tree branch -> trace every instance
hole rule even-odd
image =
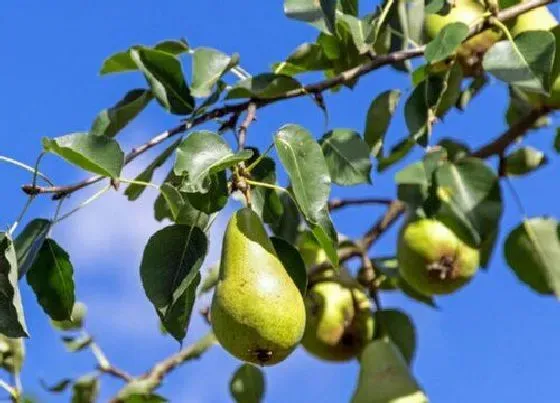
[[[472,153],[471,156],[481,158],[487,158],[494,155],[498,155],[503,153],[505,149],[518,139],[528,133],[539,119],[550,113],[553,109],[546,107],[540,107],[532,110],[528,115],[517,122],[501,135],[491,142],[485,145]]]
[[[239,128],[238,135],[238,151],[242,151],[244,149],[246,141],[247,131],[252,122],[256,119],[256,115],[257,107],[255,102],[250,102],[247,109],[246,117],[242,123]]]
[[[328,206],[330,212],[336,210],[341,209],[348,206],[357,205],[377,204],[386,205],[390,205],[393,201],[389,199],[377,198],[358,198],[354,199],[334,199],[330,200]]]
[[[153,147],[172,137],[211,120],[233,114],[239,114],[243,111],[248,109],[251,103],[255,103],[255,110],[282,100],[300,97],[312,94],[318,94],[342,84],[355,81],[365,75],[386,65],[411,59],[423,55],[425,50],[424,45],[416,48],[398,51],[383,55],[374,56],[367,62],[361,65],[343,72],[332,78],[307,85],[287,92],[277,97],[266,99],[251,100],[216,108],[154,137],[146,143],[135,148],[125,157],[125,166],[137,157]],[[54,194],[53,199],[58,199],[104,179],[104,177],[96,175],[75,184],[64,186],[41,186],[25,185],[21,188],[25,193],[32,195],[49,193]],[[506,21],[532,9],[546,5],[557,0],[531,0],[500,11],[496,17],[501,22]],[[482,25],[471,30],[470,37],[484,28]]]

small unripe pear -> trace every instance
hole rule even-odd
[[[278,258],[274,248],[258,215],[247,207],[234,213],[228,224],[223,240],[219,279],[215,289],[211,307],[211,319],[213,330],[222,347],[236,357],[242,360],[262,365],[272,365],[285,359],[295,348],[302,338],[305,327],[305,306],[301,293]]]
[[[310,353],[319,358],[330,361],[345,361],[356,357],[371,340],[373,336],[373,320],[371,310],[371,304],[365,293],[356,287],[350,287],[331,280],[315,284],[308,292],[305,299],[307,316],[305,333],[302,342],[303,347]]]
[[[406,223],[399,235],[397,254],[400,274],[408,284],[424,295],[431,296],[437,294],[449,294],[460,288],[470,281],[478,269],[480,256],[479,251],[467,245],[449,228],[439,221],[434,219],[417,219]]]
[[[430,14],[426,14],[424,23],[424,27],[426,35],[430,40],[434,39],[441,30],[448,24],[456,22],[460,22],[470,26],[475,23],[482,22],[482,17],[485,11],[481,4],[473,0],[456,0],[450,12],[446,15]],[[501,38],[501,33],[494,29],[487,29],[482,32],[474,36],[461,45],[457,51],[457,57],[463,68],[465,76],[477,75],[481,66],[481,57],[489,48]],[[438,71],[438,65],[434,68]]]

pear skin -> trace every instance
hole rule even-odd
[[[480,255],[479,251],[467,245],[450,229],[441,222],[433,219],[418,219],[407,222],[400,233],[397,250],[397,255],[400,274],[408,284],[424,295],[431,296],[437,294],[449,294],[460,288],[470,281],[478,269]]]
[[[306,327],[302,342],[303,347],[311,354],[321,359],[329,361],[346,361],[354,358],[360,353],[366,344],[370,342],[373,336],[373,321],[370,301],[360,289],[347,287],[335,281],[326,281],[314,285],[308,292],[305,299],[307,312]]]
[[[223,240],[219,279],[215,289],[211,307],[211,318],[213,330],[222,347],[234,356],[242,360],[262,365],[272,365],[284,360],[295,348],[302,338],[305,327],[305,307],[302,295],[278,258],[272,244],[258,215],[247,207],[234,213],[228,224]]]

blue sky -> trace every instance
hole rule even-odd
[[[281,2],[229,1],[208,0],[203,2],[128,0],[115,1],[60,1],[50,4],[29,0],[3,2],[0,12],[0,35],[3,54],[0,72],[2,83],[0,153],[31,164],[40,150],[40,138],[88,129],[98,111],[116,102],[127,90],[145,85],[142,76],[133,74],[99,78],[98,70],[104,57],[131,45],[184,37],[194,46],[210,46],[229,53],[240,52],[242,66],[251,73],[263,72],[302,42],[315,40],[314,28],[284,18]],[[382,294],[383,306],[400,308],[412,316],[417,327],[418,348],[414,366],[415,373],[433,402],[556,402],[560,330],[560,305],[551,297],[540,297],[519,282],[503,262],[501,247],[496,250],[489,271],[480,273],[473,282],[455,295],[439,299],[440,311],[432,310],[398,295]],[[147,237],[163,225],[152,220],[152,202],[155,194],[148,192],[138,203],[130,203],[119,193],[110,194],[55,229],[53,236],[70,254],[74,265],[78,298],[89,305],[87,327],[113,363],[136,375],[144,372],[156,361],[179,349],[175,342],[159,333],[155,315],[143,292],[137,270]],[[267,379],[266,402],[345,402],[351,396],[358,369],[357,363],[331,364],[318,361],[299,349],[285,363],[265,370]],[[91,371],[95,363],[90,353],[67,354],[26,284],[21,283],[30,337],[23,379],[25,389],[47,402],[68,401],[68,395],[48,396],[40,389],[39,378],[49,383]],[[197,362],[185,365],[168,377],[160,392],[175,402],[229,402],[228,381],[238,363],[217,346]],[[506,87],[497,81],[463,113],[454,112],[437,127],[432,141],[449,135],[479,146],[505,129]],[[385,69],[362,80],[355,90],[327,96],[329,128],[346,127],[362,131],[369,102],[382,91],[393,88],[410,89],[409,77]],[[524,143],[540,147],[553,157],[545,168],[527,178],[512,180],[530,217],[544,214],[560,217],[557,192],[551,191],[550,180],[560,167],[552,152],[553,129],[535,131]],[[324,117],[309,99],[297,99],[261,110],[249,134],[249,144],[267,147],[275,130],[285,123],[300,123],[319,137],[324,133]],[[3,195],[0,207],[0,225],[5,228],[13,222],[25,200],[18,187],[29,180],[29,174],[7,165],[0,165]],[[177,119],[166,114],[153,103],[119,138],[126,150],[176,123]],[[358,237],[383,209],[371,206],[337,212],[334,217],[339,232]],[[374,174],[372,187],[333,188],[333,196],[395,196],[393,177],[399,166],[381,176]],[[62,185],[82,178],[84,174],[49,156],[41,168]],[[229,213],[239,205],[232,203],[215,223],[206,267],[219,259],[219,241]],[[500,230],[503,238],[522,218],[507,188],[503,188],[506,207]],[[45,196],[36,202],[27,217],[51,217],[54,205]],[[395,230],[376,243],[374,254],[386,256],[395,252]],[[406,134],[400,109],[387,137],[392,144]],[[193,341],[208,329],[195,314],[186,342]],[[100,401],[105,401],[120,387],[118,382],[104,377]],[[127,168],[124,176],[131,178],[150,161],[146,155]],[[93,188],[74,195],[66,208],[86,198]],[[419,149],[406,162],[419,158]],[[207,299],[199,302],[199,308],[208,304]],[[187,73],[190,65],[187,57],[184,64]]]

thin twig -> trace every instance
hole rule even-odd
[[[341,209],[348,206],[374,204],[389,205],[393,202],[391,199],[375,198],[358,198],[354,199],[334,199],[330,200],[328,206],[330,211]]]
[[[0,161],[2,161],[24,169],[32,173],[36,173],[37,176],[41,178],[50,185],[54,187],[54,184],[47,176],[40,172],[35,170],[36,169],[28,165],[18,161],[12,158],[0,155]]]
[[[364,250],[369,250],[371,247],[383,233],[389,229],[406,211],[406,206],[402,201],[394,200],[389,206],[386,212],[366,233],[363,237],[361,243]]]
[[[238,132],[238,150],[240,151],[244,149],[247,135],[247,131],[250,125],[256,118],[256,114],[257,108],[255,102],[250,102],[247,110],[246,117],[240,126]]]
[[[514,143],[519,138],[523,136],[529,132],[537,121],[551,112],[552,110],[547,107],[535,108],[526,116],[517,122],[501,135],[491,142],[485,145],[472,153],[471,156],[481,158],[487,158],[494,155],[498,155],[503,153],[507,147]]]

